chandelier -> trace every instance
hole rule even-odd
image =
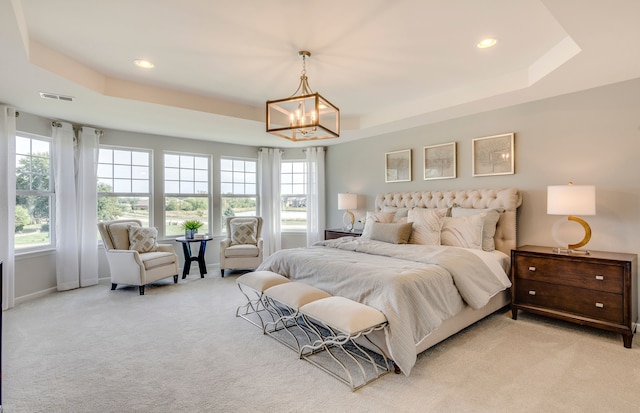
[[[266,131],[281,137],[294,141],[298,141],[331,138],[339,137],[340,129],[340,116],[338,108],[318,93],[312,93],[306,74],[306,60],[312,54],[308,51],[299,51],[298,56],[303,59],[299,86],[293,94],[288,98],[266,101]]]

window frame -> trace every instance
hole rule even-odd
[[[288,228],[284,229],[285,227],[283,223],[284,211],[284,197],[303,197],[308,201],[308,162],[304,159],[287,159],[285,160],[281,160],[280,165],[280,201],[279,205],[280,211],[280,225],[284,232],[306,232],[308,219],[308,212],[306,204],[305,207],[305,214],[306,216],[304,228]],[[304,193],[296,193],[284,194],[282,189],[284,185],[290,185],[293,191],[294,182],[283,184],[283,176],[282,165],[286,163],[291,164],[302,164],[305,172],[294,172],[292,167],[292,172],[287,173],[293,176],[297,174],[299,175],[303,175],[303,180],[302,184],[306,192]]]
[[[226,156],[221,156],[220,159],[219,171],[220,175],[220,211],[221,233],[226,234],[226,220],[224,212],[224,198],[250,199],[255,199],[255,216],[259,216],[260,206],[260,198],[258,192],[258,162],[257,158],[253,158]],[[243,193],[244,194],[228,193],[223,193],[223,188],[224,184],[231,184],[232,190],[236,182],[233,177],[235,173],[243,173],[243,178],[242,183],[245,187],[246,191],[246,185],[254,185],[255,193],[251,194]],[[241,161],[245,163],[243,172],[236,172],[232,165],[232,170],[223,169],[223,163],[226,161],[231,161],[232,163],[236,161]],[[247,183],[246,176],[247,173],[253,173],[255,176],[255,183]],[[247,161],[253,164],[255,172],[246,172],[246,166]],[[223,181],[224,172],[230,172],[232,176],[232,181]]]
[[[207,219],[205,223],[205,227],[209,233],[212,227],[212,166],[213,168],[212,156],[208,154],[204,155],[195,153],[174,151],[163,151],[162,159],[163,163],[162,168],[163,172],[162,193],[163,191],[162,202],[162,232],[165,238],[169,238],[174,239],[185,234],[167,234],[167,210],[166,206],[167,198],[205,198],[207,202]],[[200,181],[195,180],[195,170],[203,170],[200,168],[196,168],[195,161],[193,168],[182,168],[179,164],[178,168],[178,186],[180,186],[180,182],[194,182],[194,193],[170,192],[166,192],[167,175],[166,155],[179,156],[177,157],[186,156],[196,158],[201,158],[206,159],[207,165],[206,175],[207,179],[206,184],[207,192],[204,194],[195,192],[195,183]],[[183,169],[192,169],[194,172],[194,178],[191,180],[183,180],[179,171]],[[174,178],[169,181],[176,181]]]
[[[100,192],[96,187],[97,195],[97,201],[101,198],[116,198],[116,199],[129,197],[132,198],[148,198],[148,225],[153,227],[154,217],[153,197],[154,179],[154,170],[153,165],[154,155],[153,150],[148,148],[130,147],[118,145],[108,145],[100,144],[98,148],[99,154],[102,149],[115,151],[140,152],[148,154],[148,178],[149,192],[118,192],[114,191],[110,192]],[[100,173],[98,168],[96,176],[96,186],[100,184]],[[98,154],[98,166],[99,168],[100,163]],[[131,163],[130,167],[138,166]],[[111,165],[116,165],[112,159]],[[99,244],[101,244],[103,240],[99,239]],[[116,179],[112,175],[111,179]],[[103,222],[98,218],[98,222]],[[129,179],[133,181],[133,177]],[[98,210],[96,210],[96,214],[98,214]]]
[[[15,196],[16,196],[14,209],[18,206],[17,201],[17,196],[45,196],[49,197],[49,242],[45,244],[34,245],[22,247],[17,247],[15,232],[13,238],[14,250],[16,255],[44,251],[55,249],[56,241],[55,227],[56,223],[56,199],[55,186],[54,169],[53,164],[55,155],[53,142],[53,138],[16,130],[15,138],[16,148],[14,154],[16,161],[16,175],[18,171],[18,156],[26,156],[18,153],[17,140],[19,138],[29,139],[31,141],[36,140],[47,142],[49,146],[49,191],[37,190],[30,190],[18,189],[16,181]],[[32,143],[30,142],[30,150],[29,157],[33,157],[32,148]]]

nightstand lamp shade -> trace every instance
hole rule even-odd
[[[346,210],[343,216],[343,224],[346,229],[350,231],[352,230],[354,226],[355,218],[354,214],[350,210],[357,208],[357,195],[350,193],[338,193],[338,210]]]
[[[579,242],[575,244],[569,244],[564,251],[558,248],[558,252],[574,252],[588,243],[591,237],[591,229],[587,222],[575,215],[596,215],[595,186],[589,185],[573,185],[573,182],[568,185],[564,185],[548,186],[547,197],[547,214],[552,215],[568,215],[568,220],[577,222],[582,226],[585,232],[584,238]],[[564,245],[568,244],[563,242],[557,236],[559,227],[564,220],[561,219],[554,224],[552,231],[553,237],[557,244]]]

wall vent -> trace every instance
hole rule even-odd
[[[44,99],[50,99],[55,100],[68,101],[70,102],[74,100],[74,97],[44,92],[39,92],[40,97]]]

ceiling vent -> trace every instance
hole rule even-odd
[[[40,97],[44,99],[58,100],[63,101],[68,101],[70,102],[74,100],[74,98],[70,96],[60,95],[51,93],[43,92],[39,92]]]

